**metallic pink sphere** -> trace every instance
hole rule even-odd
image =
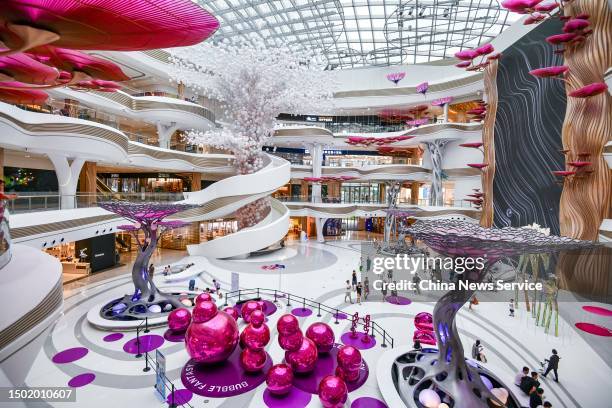
[[[267,358],[267,354],[263,349],[259,350],[255,350],[247,348],[241,351],[240,360],[240,364],[245,371],[250,372],[257,372],[263,369],[265,365]]]
[[[295,316],[291,314],[285,314],[278,319],[277,325],[277,329],[280,334],[285,335],[293,333],[300,329],[299,322]]]
[[[191,321],[191,312],[187,309],[183,308],[179,308],[172,311],[168,316],[168,326],[171,331],[178,332],[184,332],[188,327]]]
[[[250,315],[249,319],[251,324],[256,327],[263,325],[265,321],[265,315],[263,311],[259,310],[254,310]]]
[[[270,340],[270,331],[267,325],[263,324],[256,328],[252,323],[245,327],[240,335],[241,345],[244,349],[244,347],[256,350],[263,349],[267,345]]]
[[[318,355],[317,347],[313,341],[305,337],[304,337],[301,345],[299,349],[295,351],[287,351],[285,354],[285,360],[292,368],[295,373],[307,373],[313,370],[317,361]]]
[[[340,366],[337,366],[336,369],[335,374],[346,382],[353,382],[358,380],[360,375],[360,371],[358,370],[347,370]]]
[[[253,311],[257,310],[261,310],[261,306],[255,301],[247,301],[242,305],[241,310],[241,314],[243,319],[248,323],[250,323],[250,316]]]
[[[279,396],[285,395],[290,392],[291,388],[292,388],[293,374],[291,367],[286,364],[278,364],[271,367],[267,374],[266,378],[266,382],[268,390],[271,394]]]
[[[257,301],[257,302],[260,307],[260,311],[261,310],[265,312],[266,308],[266,303],[262,300],[261,300]]]
[[[342,346],[339,350],[337,356],[337,360],[338,366],[342,367],[346,371],[357,371],[361,368],[362,358],[360,351],[356,348],[352,346]]]
[[[195,306],[192,312],[192,318],[193,322],[198,323],[203,323],[211,319],[217,315],[218,311],[217,307],[214,302],[208,301],[202,301]]]
[[[303,336],[302,332],[298,329],[299,330],[290,334],[279,334],[278,338],[279,344],[282,349],[286,351],[295,351],[299,349],[302,344],[304,336]]]
[[[339,408],[343,407],[347,399],[348,391],[346,384],[340,377],[330,375],[323,378],[320,383],[318,389],[318,394],[323,407],[328,408]]]
[[[333,331],[331,327],[326,324],[321,322],[317,322],[310,325],[306,332],[306,336],[314,342],[317,347],[319,353],[328,353],[332,348],[335,342],[335,336]]]
[[[239,332],[236,321],[225,312],[218,311],[215,316],[204,322],[199,322],[192,321],[187,330],[185,337],[185,344],[188,354],[196,361],[200,363],[214,363],[226,360],[235,349],[238,343]]]
[[[200,294],[195,298],[195,303],[197,306],[200,302],[207,301],[213,301],[212,297],[209,293],[205,292],[204,292]]]
[[[239,315],[236,309],[233,307],[228,306],[222,310],[236,320],[238,320],[239,316]]]

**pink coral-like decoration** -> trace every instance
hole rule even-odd
[[[487,43],[475,49],[475,51],[479,56],[483,56],[491,53],[494,51],[494,47],[489,43]]]
[[[590,24],[589,20],[583,19],[574,18],[566,22],[563,27],[563,32],[566,33],[572,33],[576,31],[586,29]]]
[[[488,163],[468,163],[467,166],[478,169],[482,169],[488,166]]]
[[[566,66],[551,66],[549,67],[541,68],[530,71],[529,72],[531,75],[542,78],[558,76],[558,75],[566,73],[570,68]]]
[[[472,62],[471,58],[470,60],[460,62],[460,63],[455,64],[455,67],[462,68],[466,68],[470,66]]]
[[[587,85],[575,90],[568,93],[568,96],[572,97],[581,98],[585,98],[593,96],[598,95],[607,91],[608,85],[603,82],[598,83],[594,83]]]
[[[540,22],[546,18],[546,15],[537,12],[532,14],[524,20],[523,25],[528,25],[535,24]]]
[[[451,97],[445,97],[443,98],[437,99],[432,101],[431,104],[433,106],[443,106],[451,102],[454,99]]]
[[[470,61],[477,57],[478,57],[479,54],[474,50],[470,49],[466,50],[463,50],[455,53],[455,57],[463,61]]]
[[[47,85],[54,84],[59,76],[59,72],[56,68],[48,66],[31,58],[25,54],[21,53],[8,56],[0,56],[0,78],[7,77],[4,80],[16,81],[30,84]]]
[[[427,81],[416,86],[416,90],[417,92],[422,94],[425,95],[429,87],[429,85]]]
[[[576,171],[552,171],[553,174],[557,176],[566,177],[577,174],[576,173]]]
[[[534,8],[535,11],[540,12],[546,12],[546,13],[550,12],[554,10],[559,6],[556,2],[551,2],[549,3],[543,3],[537,4]]]
[[[521,14],[526,14],[531,12],[537,4],[543,0],[506,0],[501,2],[501,6],[509,10],[510,11],[515,12]]]
[[[404,72],[398,72],[394,73],[391,73],[386,75],[386,78],[390,81],[394,83],[396,86],[406,75],[406,73]]]
[[[547,37],[546,40],[548,43],[556,45],[564,43],[571,41],[575,39],[577,35],[574,33],[565,33],[563,34],[558,34]]]
[[[496,60],[500,59],[502,55],[502,53],[496,52],[497,53],[493,53],[487,56],[487,60],[489,61]]]
[[[459,146],[469,148],[475,148],[477,149],[483,146],[483,143],[481,142],[471,142],[467,143],[459,144]]]
[[[592,162],[584,161],[571,161],[573,162],[568,162],[568,165],[575,167],[580,168],[588,166],[592,164]]]

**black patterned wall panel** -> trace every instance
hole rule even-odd
[[[559,234],[559,201],[562,189],[552,171],[564,169],[564,157],[562,153],[561,131],[566,109],[564,82],[556,79],[540,79],[528,74],[530,70],[555,65],[563,65],[563,58],[553,52],[553,47],[544,41],[546,37],[562,32],[560,22],[555,18],[541,24],[504,52],[500,60],[497,81],[498,104],[495,126],[495,146],[496,170],[493,187],[494,197],[494,225],[498,227],[527,225],[535,222],[551,229],[551,233]]]

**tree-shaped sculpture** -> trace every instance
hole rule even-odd
[[[150,306],[156,305],[160,307],[159,311],[168,312],[175,308],[183,307],[177,296],[161,292],[156,286],[153,280],[153,273],[149,269],[149,261],[159,242],[164,233],[172,229],[182,227],[189,224],[179,220],[172,220],[164,221],[164,218],[182,211],[197,207],[196,205],[176,203],[147,202],[143,203],[122,201],[106,201],[97,204],[106,210],[117,214],[135,223],[133,224],[122,225],[117,228],[131,233],[138,246],[138,254],[132,269],[132,279],[135,289],[133,295],[126,295],[123,299],[109,303],[102,309],[102,315],[107,318],[118,319],[143,318],[151,312]]]
[[[490,400],[497,405],[509,408],[517,408],[521,406],[519,402],[496,376],[475,362],[465,359],[455,320],[456,315],[464,303],[473,296],[475,290],[463,289],[458,285],[458,289],[447,292],[436,303],[433,315],[435,333],[439,350],[433,353],[431,349],[420,351],[412,351],[395,360],[393,377],[403,401],[410,407],[417,407],[416,403],[422,390],[434,388],[446,395],[454,408],[470,408],[486,406]],[[588,248],[594,245],[592,242],[576,240],[564,237],[546,235],[532,228],[484,228],[472,223],[454,220],[418,220],[411,225],[404,223],[404,232],[423,242],[433,250],[442,255],[452,257],[482,257],[486,259],[483,269],[473,268],[459,275],[459,279],[471,283],[481,283],[490,267],[502,258],[525,253],[548,253],[565,250]],[[484,382],[490,382],[494,388],[490,389]]]

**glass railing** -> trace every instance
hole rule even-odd
[[[35,192],[24,192],[22,193],[10,193],[18,195],[16,198],[8,202],[6,206],[11,214],[44,211],[96,207],[98,202],[112,200],[122,200],[136,202],[140,201],[145,202],[157,201],[160,202],[170,202],[179,201],[184,199],[183,193],[154,192],[136,193],[121,193],[117,192],[99,193],[78,193],[74,195],[61,195],[57,193]]]
[[[380,200],[374,199],[364,200],[366,199],[344,199],[332,197],[314,197],[314,201],[312,196],[295,195],[293,196],[279,196],[275,197],[278,201],[289,203],[293,202],[306,203],[344,204],[367,205],[387,205],[387,200],[385,199]],[[475,205],[469,201],[465,200],[450,200],[443,203],[442,207],[475,208]],[[417,205],[422,207],[426,207],[430,206],[428,199],[419,199],[417,204],[412,204],[410,200],[399,200],[398,205]]]

